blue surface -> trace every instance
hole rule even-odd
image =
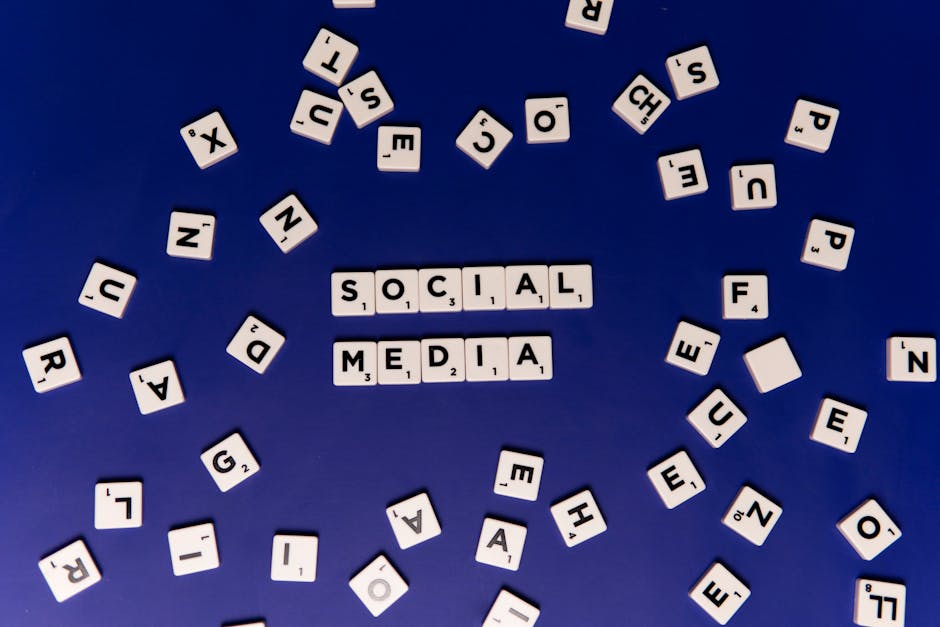
[[[895,331],[937,334],[940,271],[935,104],[936,5],[920,1],[895,12],[878,3],[618,3],[605,38],[563,28],[566,2],[397,3],[384,0],[372,11],[335,11],[328,2],[170,2],[105,9],[39,2],[7,7],[0,28],[4,96],[0,101],[0,246],[5,271],[0,341],[0,495],[0,623],[20,627],[67,625],[203,626],[263,616],[270,625],[477,625],[504,584],[540,603],[542,625],[687,627],[714,623],[685,595],[716,557],[748,581],[753,593],[731,625],[832,627],[851,624],[854,580],[860,574],[900,578],[908,584],[908,625],[933,625],[940,612],[937,566],[938,386],[885,382],[884,340]],[[596,307],[588,311],[466,313],[333,319],[329,309],[329,275],[334,268],[412,267],[531,261],[593,263]],[[555,379],[550,382],[339,389],[330,385],[333,338],[530,333],[549,332],[554,339]],[[420,175],[384,174],[375,170],[375,124],[359,132],[345,115],[330,148],[290,134],[287,124],[302,88],[333,91],[300,65],[319,26],[329,25],[361,45],[351,76],[376,67],[397,105],[385,122],[421,122],[425,151]],[[718,90],[672,105],[646,136],[639,136],[611,113],[610,103],[639,70],[671,93],[663,59],[702,42],[708,43],[722,81]],[[35,567],[41,556],[78,535],[87,539],[105,580],[60,606]],[[25,345],[63,332],[69,333],[85,376],[81,382],[40,396],[32,390],[19,352]],[[863,562],[837,532],[835,522],[869,495],[877,498],[897,520],[905,536],[872,563]],[[176,579],[171,573],[165,532],[172,526],[208,518],[215,521],[223,566],[213,571]],[[92,486],[100,478],[125,476],[144,480],[144,526],[138,530],[94,531]],[[808,440],[816,408],[825,393],[865,406],[870,414],[857,454],[846,455]],[[754,547],[719,523],[725,508],[745,481],[781,502],[785,513],[764,547]],[[184,405],[146,417],[139,414],[126,376],[132,366],[173,356],[188,396]],[[198,459],[200,451],[237,427],[261,461],[262,472],[228,494],[220,494]],[[347,587],[348,577],[382,550],[410,582],[410,591],[376,622]],[[316,584],[270,582],[271,537],[277,529],[313,530],[322,540]],[[831,151],[821,156],[782,143],[794,101],[803,94],[836,104],[842,110]],[[88,270],[98,258],[133,270],[140,282],[122,321],[76,304]],[[757,393],[740,356],[745,349],[779,334],[788,337],[805,375],[797,382],[763,396]],[[712,451],[684,419],[686,412],[716,384],[727,390],[751,419],[722,449]],[[390,500],[427,488],[445,529],[441,538],[399,551],[383,511]],[[664,508],[645,477],[646,467],[680,446],[688,449],[709,487],[673,512]],[[610,531],[574,549],[566,549],[548,513],[549,503],[583,486],[592,487]],[[731,212],[726,182],[731,162],[770,158],[777,166],[780,205],[769,211]],[[857,234],[848,269],[840,274],[799,263],[807,222],[816,215],[854,224]],[[530,529],[520,571],[512,573],[473,562],[482,517],[488,513],[525,521]],[[540,451],[546,460],[540,500],[531,504],[491,494],[496,459],[503,445]],[[240,153],[205,172],[197,169],[178,134],[182,124],[219,107],[238,141]],[[720,320],[720,276],[740,268],[769,273],[771,317],[764,322]],[[213,262],[169,258],[164,251],[169,214],[174,208],[212,211],[219,217]],[[262,377],[225,354],[225,345],[250,310],[287,332],[287,344]],[[723,337],[711,372],[703,379],[664,364],[665,350],[680,317],[718,329]],[[257,217],[289,191],[298,192],[320,224],[320,232],[285,257],[261,228]],[[665,203],[654,164],[659,153],[701,145],[711,187],[706,195]],[[516,138],[488,172],[454,148],[454,138],[480,105],[509,125]],[[546,92],[570,97],[572,137],[566,144],[526,146],[522,100]]]

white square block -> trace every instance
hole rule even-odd
[[[212,260],[216,218],[212,215],[179,211],[172,211],[170,218],[166,250],[168,256],[201,260]]]
[[[40,570],[55,598],[60,603],[89,588],[101,580],[101,575],[93,558],[87,548],[83,540],[79,539],[40,560],[38,564]]]
[[[890,337],[887,343],[887,380],[892,381],[927,382],[935,382],[937,378],[937,354],[936,339],[931,337]]]
[[[502,588],[483,622],[483,627],[532,627],[537,621],[540,611],[537,607]]]
[[[474,116],[456,139],[456,146],[485,169],[489,169],[510,142],[513,136],[512,132],[481,108]]]
[[[421,156],[421,128],[412,126],[379,126],[377,136],[377,167],[379,171],[390,172],[420,172]]]
[[[373,272],[333,272],[331,276],[331,307],[332,315],[337,317],[352,316],[370,316],[375,314],[375,276]]]
[[[421,312],[445,312],[462,310],[462,303],[461,268],[432,268],[430,269],[420,269],[418,278],[420,287],[419,305]]]
[[[369,386],[377,384],[377,344],[373,342],[333,342],[333,385],[338,386]]]
[[[667,508],[673,509],[706,489],[705,483],[695,467],[687,453],[683,450],[674,454],[650,468],[647,473],[649,480]]]
[[[789,345],[784,337],[780,337],[751,350],[744,354],[744,360],[758,390],[762,393],[766,393],[802,377],[802,373]]]
[[[550,302],[550,294],[547,265],[522,265],[505,267],[506,295],[506,301],[507,309],[512,310],[537,309],[548,309]]]
[[[376,312],[380,314],[415,313],[419,311],[419,286],[418,271],[413,269],[398,269],[394,270],[379,270],[375,272]]]
[[[710,54],[708,47],[703,45],[666,58],[666,66],[672,86],[678,100],[682,100],[715,89],[719,84],[718,74]]]
[[[142,526],[142,483],[138,481],[130,482],[98,482],[95,487],[95,502],[94,523],[95,529],[114,529],[137,528]]]
[[[36,392],[43,393],[81,380],[82,376],[69,339],[64,336],[27,348],[21,352],[29,374],[30,379]]]
[[[220,564],[214,527],[214,523],[203,523],[169,531],[167,535],[173,572],[175,576],[181,576],[218,568]]]
[[[540,380],[550,380],[553,376],[552,341],[550,336],[518,336],[508,338],[509,364],[509,379],[513,381]]]
[[[424,542],[441,534],[441,527],[427,493],[421,493],[394,504],[386,509],[386,513],[393,532],[401,549],[406,549]]]
[[[303,67],[308,71],[338,87],[345,78],[349,70],[357,57],[359,49],[355,44],[325,28],[321,28],[318,32],[303,60]]]
[[[525,542],[527,531],[525,526],[487,517],[483,522],[475,558],[476,561],[482,563],[512,571],[517,571],[519,567]]]
[[[701,376],[707,375],[715,355],[720,338],[718,334],[684,321],[679,321],[665,360],[669,364],[689,371]]]
[[[166,409],[185,402],[184,393],[173,360],[166,360],[161,362],[147,366],[131,372],[129,377],[141,415],[145,415]]]
[[[599,35],[603,35],[607,32],[613,6],[615,0],[569,0],[568,10],[566,15],[565,26],[569,28]]]
[[[734,615],[741,607],[750,595],[750,590],[733,574],[719,562],[715,562],[691,590],[689,594],[690,598],[717,622],[722,625],[727,624]]]
[[[722,282],[723,298],[723,319],[766,319],[769,315],[769,296],[768,279],[766,275],[725,275]]]
[[[502,310],[506,308],[506,268],[501,266],[489,266],[487,267],[466,267],[462,269],[463,307],[464,311]]]
[[[606,531],[607,527],[605,520],[590,490],[584,490],[552,505],[550,511],[557,527],[567,547],[573,547],[586,541]]]
[[[371,70],[339,88],[339,94],[342,101],[356,125],[360,129],[390,113],[395,107],[392,99],[376,72]]]
[[[374,617],[378,617],[406,593],[408,589],[408,585],[384,555],[380,555],[352,578],[349,582],[350,587]]]
[[[527,136],[527,143],[532,144],[568,142],[570,138],[570,127],[568,101],[567,97],[551,97],[547,98],[530,98],[525,101],[525,112]]]
[[[729,440],[747,421],[747,417],[720,388],[716,388],[695,407],[687,416],[688,421],[713,448],[719,448]]]
[[[236,432],[213,445],[201,454],[200,459],[212,478],[223,493],[230,490],[256,473],[260,470],[260,466],[242,436]]]
[[[318,231],[318,225],[296,195],[290,194],[260,216],[259,220],[264,228],[283,253],[287,253]]]
[[[313,535],[277,534],[273,538],[272,547],[271,570],[271,579],[275,581],[296,582],[314,582],[316,578],[318,551],[318,537]]]
[[[839,114],[839,109],[811,102],[807,100],[799,99],[795,104],[785,140],[785,143],[820,153],[827,152],[831,144]]]
[[[293,133],[326,145],[331,144],[344,108],[342,102],[310,90],[303,90],[290,122],[290,129]]]
[[[470,382],[491,381],[505,381],[509,379],[508,346],[508,339],[504,337],[493,337],[491,338],[469,338],[465,340],[466,380]]]
[[[577,265],[553,265],[548,268],[550,289],[549,302],[551,309],[590,309],[593,304],[592,266],[588,264],[579,264]]]
[[[638,133],[642,135],[653,125],[668,107],[671,102],[667,95],[652,82],[642,74],[638,74],[613,103],[612,109],[618,116]]]
[[[180,129],[181,135],[194,160],[201,169],[205,169],[237,153],[238,149],[236,142],[219,112],[215,111]]]
[[[765,164],[740,165],[730,168],[730,182],[732,205],[732,210],[749,210],[774,208],[777,204],[777,195],[774,163]]]
[[[856,582],[854,624],[864,627],[904,627],[906,610],[906,585],[864,578],[859,578]]]
[[[249,315],[239,329],[226,348],[227,353],[259,374],[263,374],[269,366],[285,342],[285,337],[258,318]]]
[[[417,384],[421,382],[421,345],[419,341],[378,341],[378,384],[383,385]]]
[[[855,453],[867,418],[867,411],[829,398],[824,398],[818,410],[814,428],[810,436],[812,440],[849,453]]]
[[[333,0],[333,4],[334,8],[346,9],[353,8],[375,8],[376,4],[376,0]]]
[[[743,486],[730,506],[721,522],[756,546],[762,546],[783,513],[783,509],[775,503],[749,486]]]
[[[543,465],[543,458],[539,456],[512,451],[503,449],[500,453],[493,490],[496,494],[529,501],[536,501],[538,497]]]
[[[837,271],[842,271],[847,267],[855,232],[854,228],[818,219],[810,221],[801,258],[801,262]]]
[[[664,196],[667,201],[679,198],[705,193],[708,189],[708,184],[701,152],[698,148],[666,155],[659,158],[657,162]]]
[[[428,383],[439,382],[461,382],[465,380],[465,366],[464,343],[463,338],[435,338],[421,340],[421,372],[422,382]]]
[[[897,525],[874,499],[869,499],[860,505],[837,524],[837,528],[863,559],[869,561],[873,559],[901,537],[901,530]]]
[[[99,262],[95,262],[90,271],[78,300],[80,304],[119,319],[123,317],[125,310],[133,292],[137,279],[132,275]]]

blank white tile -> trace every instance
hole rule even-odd
[[[568,8],[564,25],[569,28],[603,36],[607,31],[613,7],[614,0],[569,0]]]
[[[334,8],[346,9],[355,8],[375,8],[376,4],[376,0],[333,0],[333,4]]]
[[[214,523],[203,523],[172,530],[168,532],[168,541],[173,572],[175,576],[181,576],[218,568],[220,564],[214,527]]]
[[[839,114],[839,109],[812,102],[807,100],[799,99],[795,104],[785,140],[789,144],[819,153],[827,152],[831,144]]]
[[[530,98],[525,101],[525,110],[527,137],[527,143],[534,144],[567,142],[570,138],[570,126],[568,101],[567,97],[551,97],[547,98]]]
[[[80,369],[69,339],[64,336],[32,346],[22,351],[23,358],[27,368],[30,379],[36,392],[43,393],[79,381],[82,377]]]
[[[509,379],[508,354],[508,339],[504,337],[491,337],[489,338],[469,338],[465,340],[466,380],[470,382],[491,381],[505,381]]]
[[[375,276],[373,272],[333,272],[331,276],[331,307],[332,315],[337,317],[354,316],[368,316],[375,315]]]
[[[483,627],[531,627],[536,624],[541,611],[537,607],[502,588],[483,622]]]
[[[201,169],[205,169],[237,153],[238,149],[236,142],[219,112],[215,111],[180,129],[181,135],[194,160]]]
[[[672,509],[676,507],[705,490],[705,483],[687,453],[683,450],[672,455],[650,468],[647,473],[649,480],[667,508]]]
[[[421,312],[449,312],[462,310],[462,303],[461,268],[430,268],[428,269],[420,269],[418,278],[420,287],[419,303]]]
[[[333,385],[338,386],[369,386],[377,384],[377,344],[373,342],[333,342]]]
[[[869,561],[876,557],[901,537],[901,530],[878,503],[873,499],[868,499],[838,523],[837,527],[844,537],[864,560]]]
[[[295,194],[290,194],[260,216],[259,220],[264,228],[283,253],[287,253],[318,231],[318,225],[311,215]]]
[[[393,100],[376,72],[371,70],[339,88],[339,94],[342,101],[356,125],[360,129],[390,113],[394,108]]]
[[[666,201],[704,193],[708,190],[707,178],[700,149],[692,149],[686,151],[664,155],[658,159],[657,164],[660,176],[664,197]]]
[[[385,172],[419,172],[421,163],[421,128],[414,126],[379,126],[377,136],[377,170]]]
[[[548,309],[550,302],[550,293],[548,279],[548,265],[520,265],[506,267],[505,271],[506,281],[506,304],[508,310],[539,309]]]
[[[387,558],[383,555],[380,555],[348,581],[350,587],[374,617],[378,617],[405,594],[408,589],[408,585]]]
[[[201,260],[212,260],[216,219],[213,215],[179,211],[171,212],[166,251],[169,256]]]
[[[720,338],[718,334],[681,320],[678,324],[665,359],[667,363],[702,376],[708,375]]]
[[[513,381],[542,380],[552,380],[553,374],[552,341],[550,336],[518,336],[508,338],[509,364],[509,379]]]
[[[695,585],[689,593],[690,598],[718,623],[725,626],[741,607],[751,594],[749,588],[719,562],[715,562]]]
[[[606,532],[607,526],[604,518],[590,490],[584,490],[553,504],[550,508],[550,512],[561,535],[567,547],[573,547]]]
[[[725,275],[722,282],[723,302],[723,319],[750,320],[765,319],[769,316],[769,294],[768,279],[766,275]]]
[[[687,416],[688,421],[713,448],[718,448],[725,444],[747,421],[745,413],[733,403],[726,393],[719,388],[715,388],[712,392],[699,403]]]
[[[898,336],[889,338],[887,342],[887,380],[892,381],[925,382],[935,382],[937,378],[937,353],[936,338],[930,337],[908,337]]]
[[[385,510],[393,532],[401,549],[406,549],[441,535],[441,528],[435,512],[427,493],[423,492],[392,505]]]
[[[867,418],[867,411],[830,398],[824,398],[819,406],[813,430],[809,438],[815,441],[848,453],[855,453]]]
[[[578,264],[576,265],[553,265],[548,268],[550,293],[549,294],[550,309],[587,309],[593,306],[592,266],[588,264]]]
[[[421,346],[420,341],[392,341],[378,341],[378,384],[385,385],[417,384],[421,382]]]
[[[181,383],[173,361],[167,360],[147,366],[131,372],[129,377],[141,415],[145,415],[169,408],[184,402],[185,398]]]
[[[137,280],[135,276],[99,262],[94,262],[78,299],[80,304],[105,314],[119,319],[123,317],[126,308],[133,293]]]
[[[703,45],[666,58],[666,66],[676,98],[681,101],[690,97],[704,93],[717,88],[719,84],[718,74],[707,46]]]
[[[321,28],[318,32],[303,60],[303,67],[310,72],[336,86],[341,84],[357,57],[359,49],[355,44],[325,28]]]
[[[200,459],[219,489],[225,493],[255,474],[260,470],[260,466],[240,433],[233,433],[210,447],[201,454]]]
[[[766,393],[800,378],[802,373],[789,345],[784,337],[780,337],[751,350],[744,354],[744,360],[758,390],[762,393]]]
[[[642,135],[652,126],[669,106],[671,101],[666,94],[644,75],[638,74],[618,97],[612,105],[612,109],[618,116],[638,133]]]
[[[842,271],[847,267],[854,238],[854,228],[818,219],[810,221],[805,242],[801,262],[837,271]]]
[[[722,523],[755,545],[762,546],[782,515],[783,511],[782,507],[752,488],[745,485],[740,490],[723,518]]]
[[[512,132],[481,108],[474,116],[456,139],[456,146],[485,169],[489,169],[510,142],[513,136]]]
[[[854,617],[854,624],[864,627],[904,627],[906,612],[906,586],[903,584],[863,578],[859,578],[856,582]]]
[[[421,372],[422,382],[428,383],[441,382],[461,382],[465,380],[465,366],[464,343],[463,338],[435,338],[421,340]]]
[[[527,531],[527,527],[489,517],[486,517],[483,522],[475,558],[478,562],[516,572],[519,568],[525,543]]]
[[[777,195],[774,163],[742,165],[735,166],[730,169],[730,185],[733,210],[750,210],[774,208],[777,204]]]
[[[94,523],[95,529],[114,529],[137,528],[142,526],[143,493],[142,483],[138,481],[128,482],[98,482],[95,487],[95,502]]]
[[[536,501],[538,497],[544,459],[540,456],[503,449],[500,453],[493,489],[495,494],[528,501]]]
[[[226,348],[227,353],[259,374],[263,374],[269,366],[285,342],[285,337],[277,331],[255,316],[249,314]]]
[[[79,539],[41,559],[38,564],[40,570],[56,600],[61,603],[101,581],[101,576],[96,564],[83,540]]]
[[[486,266],[482,267],[466,267],[462,269],[463,307],[464,311],[497,310],[502,310],[506,308],[506,268],[501,266]]]
[[[415,313],[419,311],[419,288],[418,271],[414,269],[397,269],[393,270],[379,270],[375,272],[376,312],[380,314]]]
[[[292,133],[326,145],[331,144],[344,108],[343,102],[306,89],[302,91],[289,126]]]
[[[272,547],[271,570],[271,577],[272,581],[297,582],[315,582],[316,576],[318,553],[318,537],[314,535],[276,534],[273,538]]]

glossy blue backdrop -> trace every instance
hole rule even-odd
[[[752,596],[731,624],[770,627],[850,625],[855,577],[862,574],[899,578],[908,583],[908,625],[931,625],[940,614],[937,386],[885,382],[884,341],[892,332],[938,332],[936,65],[936,5],[920,1],[894,11],[877,2],[617,3],[606,37],[564,29],[565,2],[380,2],[377,10],[334,10],[329,2],[166,2],[98,8],[70,3],[6,3],[0,23],[0,247],[4,271],[0,332],[0,566],[0,623],[17,627],[117,625],[194,627],[263,616],[270,625],[478,625],[502,585],[538,601],[545,625],[685,627],[714,624],[685,595],[706,567],[718,557],[750,583]],[[588,311],[465,313],[333,319],[328,308],[332,268],[410,267],[587,259],[594,267],[595,307]],[[552,382],[339,389],[330,384],[332,339],[549,332],[555,340],[555,378]],[[331,87],[302,69],[301,60],[320,25],[329,25],[361,46],[351,77],[378,68],[397,105],[385,122],[419,122],[425,135],[422,171],[416,176],[375,171],[375,125],[360,131],[344,116],[330,148],[290,134],[287,126],[302,87],[330,93]],[[708,43],[722,80],[718,90],[672,105],[646,136],[638,136],[609,110],[613,99],[639,70],[669,91],[664,57],[702,42]],[[78,535],[87,539],[105,581],[61,605],[54,601],[35,564],[41,556]],[[877,496],[902,527],[905,536],[872,563],[863,562],[835,530],[835,522],[867,496]],[[70,334],[84,374],[82,382],[42,395],[33,392],[20,355],[24,346],[62,331]],[[165,532],[174,525],[208,518],[215,520],[223,566],[218,570],[175,579],[170,568]],[[857,454],[844,455],[807,439],[822,395],[834,394],[866,407],[870,416]],[[94,531],[93,486],[97,479],[126,476],[144,480],[144,526],[138,530]],[[722,513],[745,481],[781,502],[785,514],[764,547],[754,547],[720,524]],[[139,415],[127,378],[130,368],[165,356],[175,358],[188,396],[184,405],[149,416]],[[238,427],[261,460],[262,472],[228,494],[220,494],[199,461],[199,451]],[[123,321],[76,304],[88,269],[97,257],[129,268],[140,280]],[[315,584],[276,583],[269,580],[271,536],[278,529],[314,530],[322,542]],[[409,592],[376,622],[347,587],[348,577],[383,550],[411,583]],[[565,548],[547,510],[551,500],[590,485],[608,521],[609,532],[573,549]],[[730,392],[751,419],[725,447],[713,451],[684,420],[686,412],[716,384]],[[664,508],[644,476],[647,466],[680,446],[690,451],[709,487],[673,512]],[[779,333],[787,336],[804,371],[803,379],[766,395],[758,395],[741,358],[744,350]],[[782,142],[794,101],[803,94],[834,103],[842,110],[831,151],[820,156]],[[399,551],[383,512],[390,500],[428,488],[445,530],[441,538]],[[490,491],[499,449],[508,445],[540,451],[546,460],[540,500],[533,504],[497,496]],[[807,222],[816,215],[854,224],[858,232],[848,269],[840,274],[799,263]],[[221,110],[240,144],[238,155],[205,171],[197,169],[179,136],[179,127],[213,107]],[[489,513],[524,521],[530,529],[521,568],[516,574],[473,562],[482,517]],[[759,159],[776,162],[780,202],[773,211],[731,212],[726,179],[730,163]],[[163,252],[172,208],[208,210],[218,215],[215,257],[210,263],[171,258]],[[287,344],[262,377],[225,354],[225,345],[250,310],[286,331]],[[768,272],[772,313],[767,321],[721,321],[720,278],[737,268]],[[322,229],[289,255],[282,254],[257,223],[260,213],[291,190],[301,195]],[[704,379],[666,365],[662,359],[680,317],[718,329],[723,336],[712,371]],[[712,188],[705,195],[666,203],[654,164],[660,152],[700,145]],[[516,138],[488,172],[453,147],[457,133],[481,105],[510,125]],[[526,146],[522,101],[547,92],[570,97],[572,137],[566,144]]]

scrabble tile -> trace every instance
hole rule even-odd
[[[801,260],[801,262],[837,271],[843,271],[847,266],[854,237],[854,228],[814,218],[810,223],[808,229]]]
[[[212,260],[216,219],[213,215],[179,211],[171,212],[166,251],[169,256],[201,260]]]
[[[901,537],[901,530],[897,525],[874,499],[868,499],[838,523],[837,527],[844,537],[864,560],[869,561],[876,557]]]
[[[306,89],[302,91],[290,123],[290,130],[295,134],[326,145],[331,144],[344,108],[343,102]]]
[[[702,376],[708,375],[720,338],[718,334],[684,321],[679,321],[665,360],[667,363]]]
[[[180,129],[181,135],[194,160],[201,169],[205,169],[237,153],[238,149],[236,142],[221,115],[217,110]]]
[[[485,267],[466,267],[462,269],[463,307],[464,311],[497,310],[502,310],[506,308],[506,269],[501,266],[489,266]]]
[[[377,346],[378,354],[378,384],[383,385],[416,384],[421,383],[421,345],[419,341],[380,341]]]
[[[671,102],[667,95],[646,77],[639,73],[613,103],[612,109],[618,116],[638,133],[642,135],[654,124],[668,107]]]
[[[469,338],[465,340],[466,380],[471,382],[490,381],[505,381],[509,379],[508,358],[508,339],[504,337],[490,337],[488,338]]]
[[[604,35],[607,31],[613,7],[614,0],[569,0],[568,10],[566,15],[565,26],[569,28],[599,35]]]
[[[722,523],[755,545],[762,546],[783,513],[783,509],[778,505],[752,488],[745,485],[740,490],[723,518]]]
[[[685,151],[661,156],[657,162],[664,196],[666,201],[704,193],[708,190],[708,183],[700,149],[692,149]]]
[[[290,194],[260,216],[259,221],[283,253],[287,253],[318,231],[318,225],[296,195]]]
[[[333,4],[334,8],[348,9],[349,8],[375,8],[376,4],[376,0],[333,0]]]
[[[673,509],[706,489],[705,483],[686,452],[682,450],[656,464],[648,470],[647,475],[653,486],[667,508]]]
[[[817,413],[814,428],[809,438],[815,441],[843,451],[847,453],[852,453],[856,451],[867,417],[867,411],[830,398],[823,398]]]
[[[505,270],[506,292],[506,302],[508,310],[537,309],[548,309],[550,302],[550,293],[548,277],[548,265],[522,265],[520,266],[508,266]]]
[[[777,195],[774,163],[742,165],[733,166],[729,171],[732,205],[732,210],[750,210],[774,208],[777,204]]]
[[[666,58],[666,66],[676,97],[680,101],[715,89],[719,84],[718,74],[711,57],[708,47],[703,45]]]
[[[543,457],[504,449],[500,453],[493,490],[495,494],[528,501],[536,501],[538,497],[543,465]]]
[[[550,512],[566,546],[570,548],[580,544],[605,532],[607,528],[605,520],[590,490],[584,490],[553,504],[550,508]]]
[[[331,276],[331,305],[332,315],[337,317],[352,316],[368,316],[375,315],[375,276],[373,272],[334,272]]]
[[[421,312],[439,312],[462,311],[462,303],[461,268],[432,268],[430,269],[420,269],[418,278],[420,287],[419,305]]]
[[[96,529],[120,529],[141,527],[143,522],[142,517],[142,483],[138,481],[129,482],[98,482],[95,487],[95,500],[94,525]]]
[[[456,139],[456,144],[458,148],[485,169],[489,169],[510,142],[513,136],[512,132],[484,110],[480,109]]]
[[[222,627],[266,627],[266,623],[263,621],[255,621],[257,622],[245,623],[241,623],[233,624],[227,623]]]
[[[317,535],[275,534],[272,541],[271,577],[272,581],[297,582],[315,582],[316,574],[318,554],[318,539]]]
[[[937,378],[937,353],[936,338],[930,337],[899,337],[890,337],[887,343],[887,380],[892,381],[925,382],[935,382]]]
[[[406,593],[408,589],[408,585],[389,561],[384,555],[380,555],[352,578],[349,582],[350,587],[374,617],[378,617]]]
[[[174,529],[167,533],[173,572],[175,576],[181,576],[218,568],[220,564],[217,547],[214,523],[203,523]]]
[[[904,627],[906,610],[906,586],[902,584],[863,578],[859,578],[856,582],[854,617],[854,624],[864,627]]]
[[[839,109],[800,99],[795,104],[785,140],[785,143],[820,153],[827,152],[831,144],[839,114]]]
[[[508,338],[509,364],[509,379],[513,381],[542,380],[550,380],[553,376],[552,341],[550,336],[518,336]]]
[[[390,113],[394,108],[394,102],[376,72],[371,70],[339,88],[339,94],[342,101],[356,125],[360,129]]]
[[[166,409],[185,402],[184,393],[173,360],[167,360],[132,371],[128,374],[141,415],[145,415]]]
[[[259,374],[263,374],[269,366],[285,342],[285,337],[258,318],[249,314],[226,348],[227,353]]]
[[[570,127],[568,101],[567,97],[551,97],[547,98],[530,98],[525,101],[525,112],[527,136],[527,143],[532,144],[568,142],[570,138]]]
[[[530,627],[535,625],[540,614],[539,608],[502,588],[483,622],[483,627]]]
[[[83,540],[79,539],[41,559],[38,564],[40,570],[56,600],[60,603],[89,588],[101,580],[101,575],[94,560],[86,546]]]
[[[551,309],[585,309],[593,307],[592,267],[588,264],[580,264],[576,265],[553,265],[548,268],[550,289],[549,302]]]
[[[720,388],[716,388],[699,403],[687,416],[688,421],[713,448],[718,448],[725,444],[747,421],[747,417]]]
[[[377,136],[377,167],[379,171],[388,172],[420,172],[421,156],[421,128],[414,126],[379,126]]]
[[[200,459],[219,489],[224,493],[230,490],[256,473],[260,470],[260,466],[240,433],[235,432],[208,448],[201,454]]]
[[[415,313],[419,311],[419,286],[418,271],[413,269],[397,269],[395,270],[380,270],[375,273],[376,305],[376,312],[380,314]]]
[[[689,593],[691,599],[719,624],[726,625],[741,607],[751,594],[749,588],[724,566],[720,562],[715,562],[695,585]]]
[[[119,319],[123,317],[125,310],[134,290],[137,280],[135,276],[99,262],[94,262],[78,299],[80,304]]]
[[[766,393],[802,377],[801,370],[785,338],[780,337],[751,350],[744,354],[744,360],[758,390],[762,393]]]
[[[489,517],[486,517],[483,522],[475,558],[477,562],[516,572],[519,569],[527,532],[527,527]]]
[[[460,338],[434,338],[421,340],[421,372],[422,382],[428,383],[439,382],[461,382],[465,380],[465,367],[464,340]]]
[[[377,384],[377,344],[373,342],[333,342],[333,385],[338,386],[369,386]]]
[[[68,337],[64,336],[32,346],[22,351],[22,355],[27,368],[30,379],[36,392],[43,393],[81,380],[82,376],[79,366]]]
[[[343,81],[358,55],[358,46],[346,39],[322,27],[318,32],[303,60],[303,67],[308,71],[338,87]]]
[[[723,296],[723,319],[735,319],[739,320],[752,319],[766,319],[769,314],[769,296],[768,279],[766,275],[725,275],[722,282]]]
[[[427,494],[423,492],[392,505],[385,510],[393,532],[401,549],[406,549],[441,535],[441,528],[434,509]]]

